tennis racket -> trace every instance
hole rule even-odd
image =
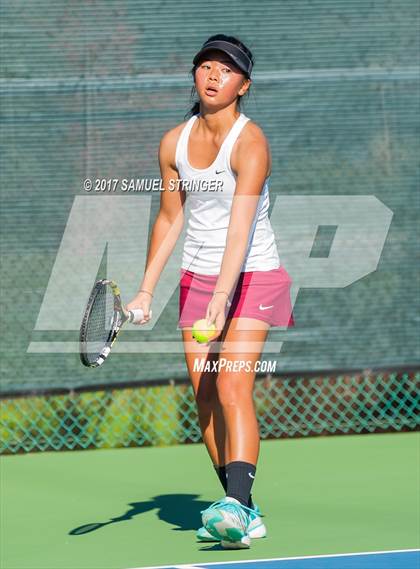
[[[122,327],[126,322],[137,323],[143,319],[144,315],[142,308],[129,311],[124,308],[121,299],[121,293],[116,283],[111,280],[103,279],[96,282],[91,293],[85,310],[80,329],[80,357],[82,364],[88,367],[99,367],[108,356],[115,341]]]

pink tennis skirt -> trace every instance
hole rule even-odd
[[[226,319],[241,317],[253,318],[264,321],[273,326],[289,327],[295,325],[293,316],[290,296],[291,278],[283,266],[276,269],[265,271],[252,271],[240,273],[235,291],[229,298],[232,304],[227,310]],[[218,277],[218,275],[206,275],[197,273],[181,268],[179,307],[179,320],[178,327],[191,327],[196,320],[205,318],[207,307],[212,297]]]

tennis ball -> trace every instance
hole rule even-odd
[[[216,328],[215,324],[208,325],[206,319],[201,319],[196,321],[193,325],[192,330],[192,335],[195,340],[199,343],[207,343],[210,339],[216,332]]]

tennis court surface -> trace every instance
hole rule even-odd
[[[187,566],[232,569],[275,569],[419,569],[419,555],[414,549],[419,549],[418,459],[419,433],[395,433],[357,436],[333,436],[263,441],[253,495],[263,512],[269,533],[266,539],[253,541],[250,550],[223,551],[218,544],[196,542],[195,531],[200,523],[200,511],[222,494],[203,444],[158,447],[62,452],[50,452],[3,456],[1,460],[1,569],[129,569],[160,566],[167,567]]]

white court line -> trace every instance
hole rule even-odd
[[[383,555],[393,553],[399,553],[420,552],[420,549],[404,549],[400,550],[395,550],[373,551],[364,552],[346,553],[328,554],[308,556],[285,557],[277,558],[271,558],[235,561],[209,562],[196,562],[193,564],[179,565],[181,564],[169,564],[157,566],[129,568],[132,569],[166,569],[169,567],[177,569],[202,569],[208,566],[217,565],[242,564],[259,562],[282,561],[293,560],[316,559],[338,557],[360,556],[365,555]]]

